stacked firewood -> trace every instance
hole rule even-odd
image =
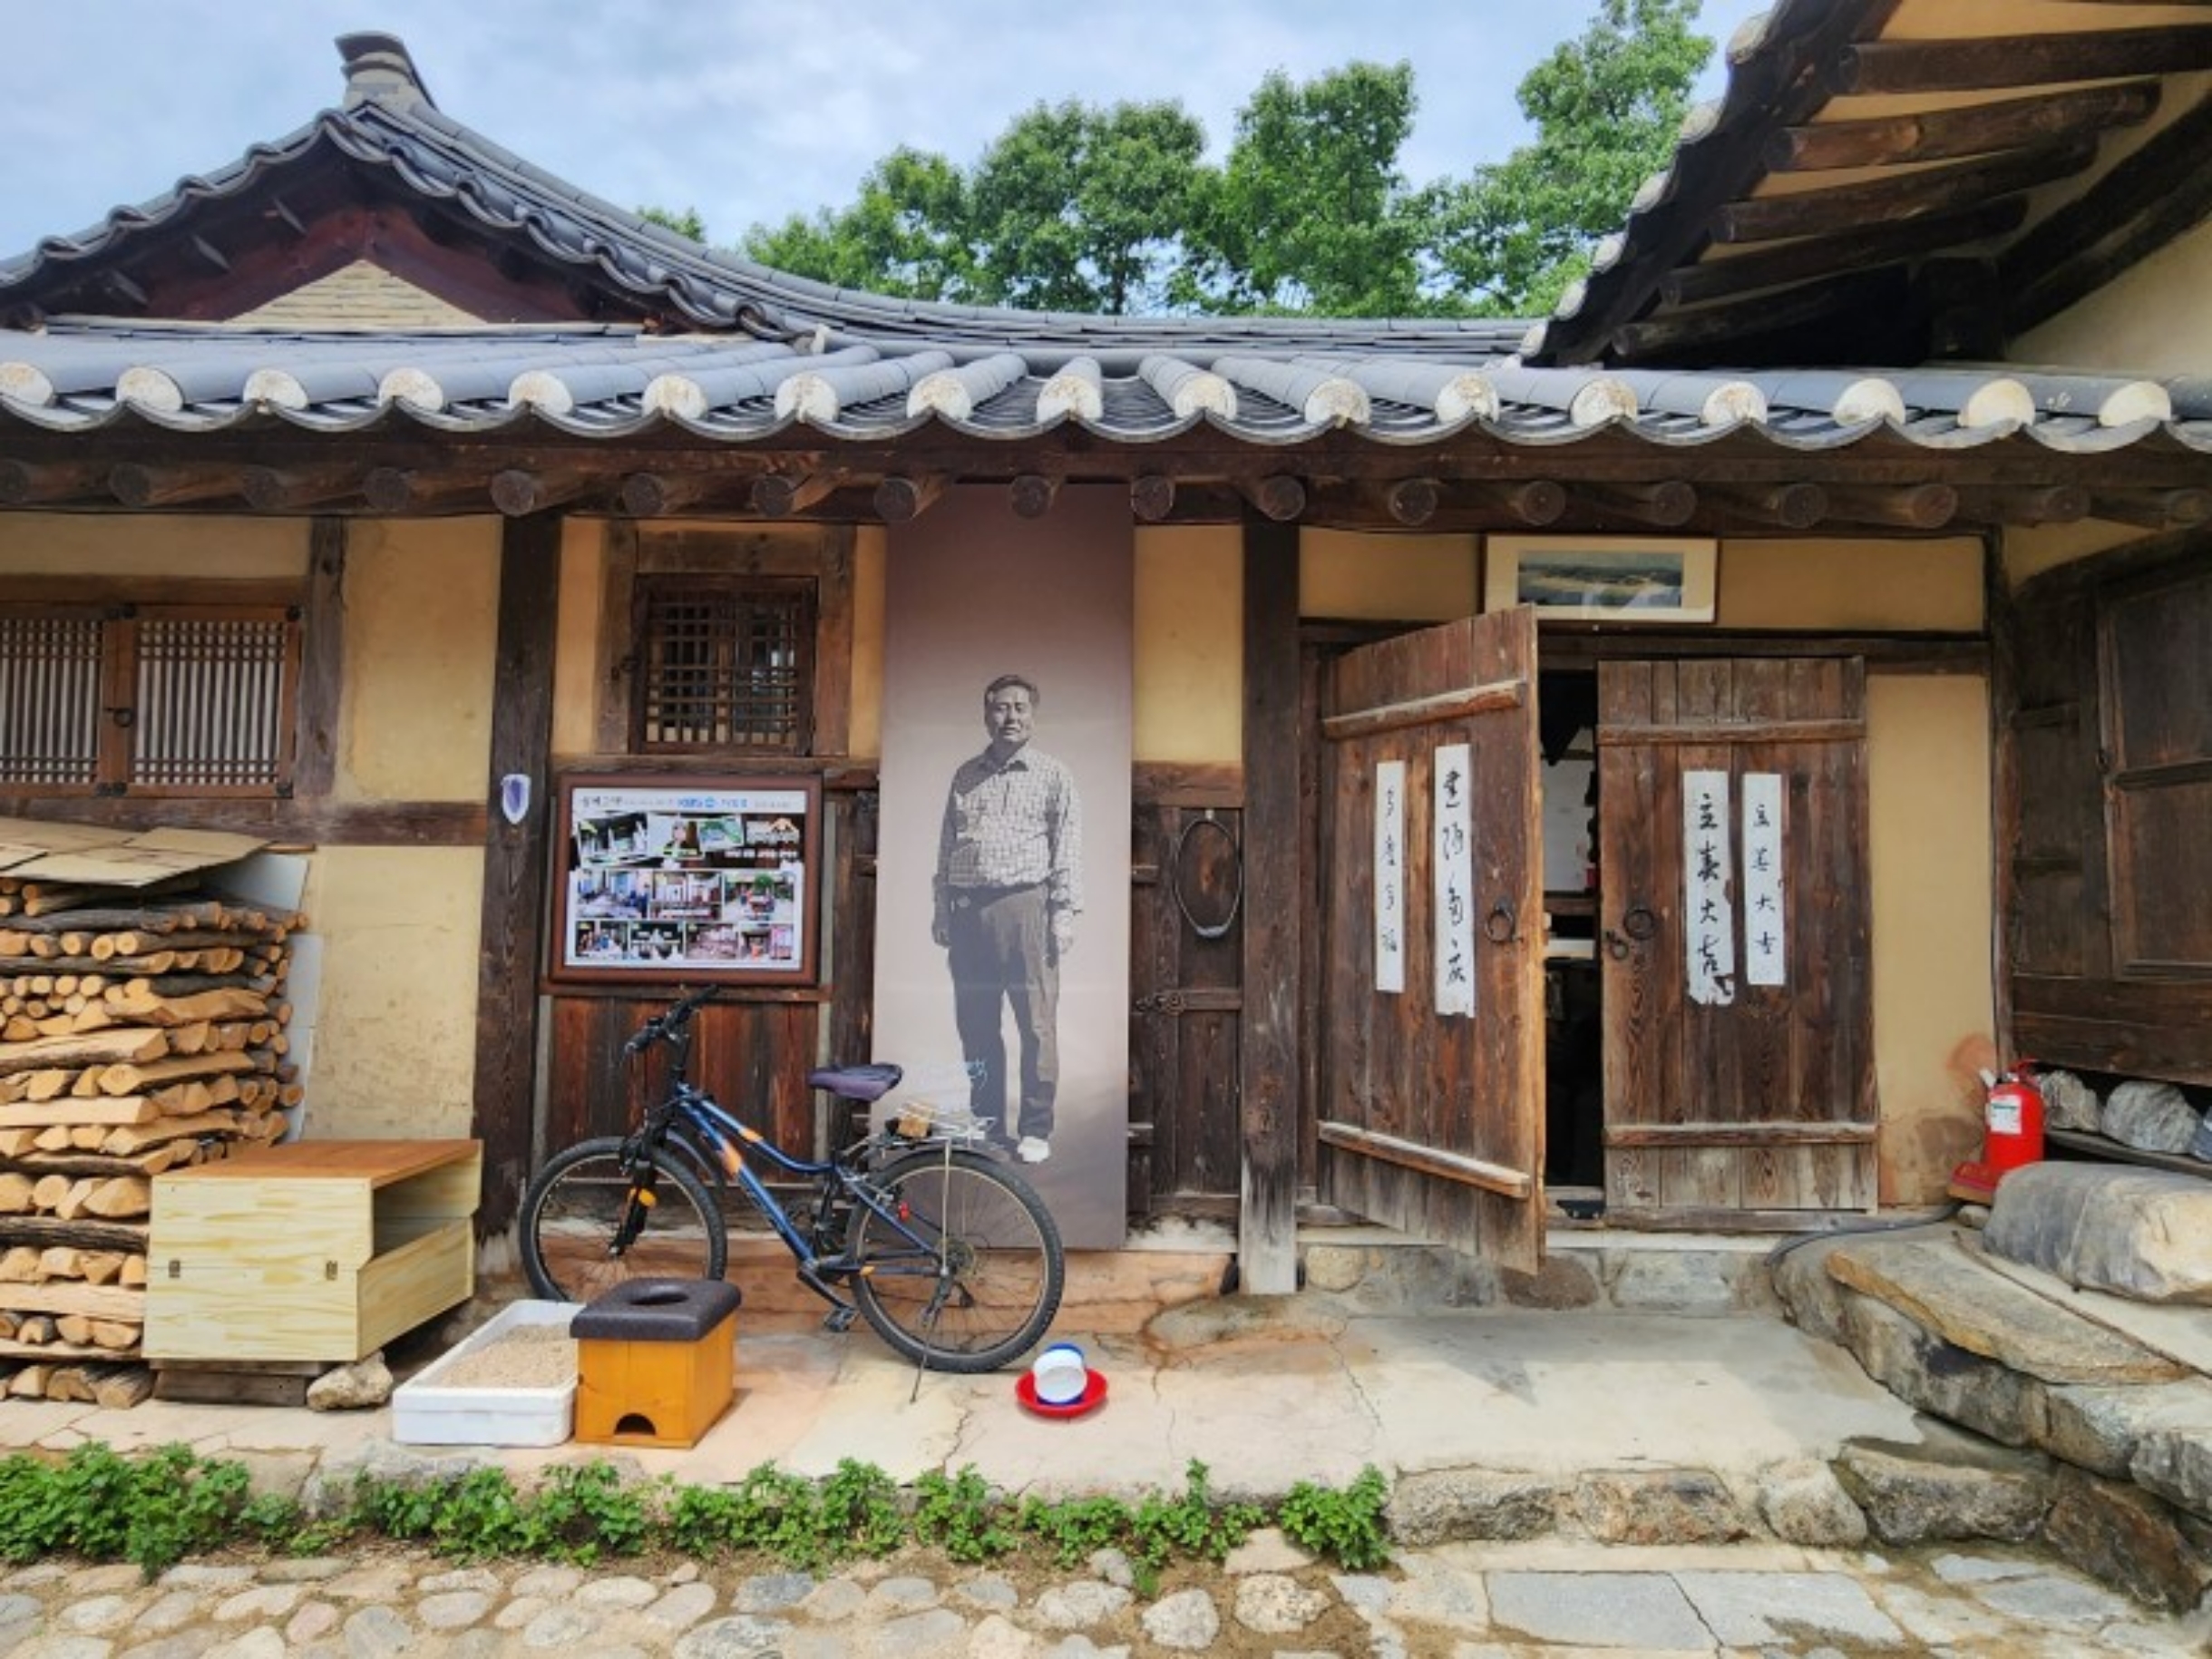
[[[287,1051],[288,936],[300,921],[197,891],[63,887],[0,876],[0,1395],[131,1405],[149,1396],[153,1379],[140,1360],[152,1176],[277,1138],[301,1092]]]

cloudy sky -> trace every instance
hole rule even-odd
[[[551,171],[619,204],[697,208],[716,240],[733,240],[747,225],[848,200],[867,166],[902,142],[971,162],[1014,115],[1038,102],[1174,98],[1202,121],[1218,156],[1239,107],[1272,68],[1304,79],[1354,59],[1413,62],[1421,107],[1404,169],[1418,182],[1499,158],[1527,136],[1512,92],[1529,66],[1589,21],[1596,0],[1106,0],[1079,7],[1020,0],[7,0],[11,91],[0,112],[0,258],[26,250],[41,235],[80,231],[117,206],[161,194],[186,172],[216,168],[337,102],[342,85],[335,37],[369,29],[401,35],[440,108]],[[1703,31],[1720,41],[1771,0],[1703,0]]]

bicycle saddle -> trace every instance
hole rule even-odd
[[[890,1063],[869,1063],[814,1069],[807,1075],[809,1087],[826,1091],[840,1098],[863,1102],[873,1102],[897,1085],[902,1077],[902,1068]]]

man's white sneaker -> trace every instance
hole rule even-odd
[[[1017,1156],[1023,1163],[1038,1164],[1047,1161],[1051,1154],[1049,1143],[1039,1137],[1026,1136],[1020,1139],[1017,1147]]]

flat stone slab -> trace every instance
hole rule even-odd
[[[2050,1302],[1983,1264],[1948,1238],[1934,1240],[1853,1242],[1827,1253],[1826,1268],[1840,1283],[1884,1303],[1953,1345],[2045,1381],[2064,1384],[2129,1384],[2176,1381],[2188,1373],[2170,1359]]]
[[[1678,1573],[1677,1581],[1720,1643],[1739,1648],[1807,1638],[1887,1648],[1906,1646],[1905,1634],[1875,1603],[1863,1586],[1845,1574],[1815,1572],[1787,1574],[1718,1571]]]
[[[1513,1634],[1546,1642],[1648,1654],[1655,1650],[1710,1651],[1714,1638],[1675,1579],[1662,1574],[1597,1572],[1496,1572],[1488,1576],[1493,1632]]]

